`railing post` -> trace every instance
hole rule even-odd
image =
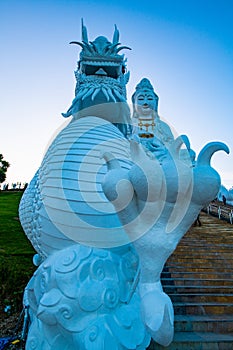
[[[229,213],[230,224],[231,223],[232,224],[233,213],[232,209]]]

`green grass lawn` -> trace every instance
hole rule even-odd
[[[23,291],[28,281],[32,275],[35,269],[32,262],[32,258],[35,253],[30,243],[25,235],[18,218],[18,206],[23,192],[19,191],[0,191],[0,277],[1,287],[0,291],[1,305],[1,312],[5,305],[11,305],[13,309],[20,309],[21,307]]]
[[[23,192],[19,191],[0,191],[0,254],[13,255],[23,254],[28,255],[32,255],[34,251],[29,241],[26,237],[18,219],[18,208],[21,197]]]

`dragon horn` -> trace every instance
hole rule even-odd
[[[82,41],[86,43],[88,43],[88,38],[87,29],[83,22],[83,18],[81,19],[82,29]]]
[[[125,46],[122,46],[116,49],[116,53],[117,53],[122,50],[124,49],[133,50],[129,47]]]
[[[81,46],[84,51],[86,49],[87,50],[92,54],[94,53],[93,48],[87,43],[83,41],[81,44],[81,42],[73,41],[68,44],[76,44]]]
[[[85,46],[83,43],[75,41],[72,41],[68,44],[76,44],[81,46],[82,48],[83,50]]]
[[[120,43],[116,43],[118,44],[111,44],[106,48],[106,52],[110,53],[111,54],[112,52],[113,54],[116,49],[118,45],[119,47]]]
[[[115,28],[113,38],[113,42],[112,40],[113,45],[117,44],[119,41],[119,29],[118,31],[117,27],[115,23]]]

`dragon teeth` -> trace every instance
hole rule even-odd
[[[119,67],[119,63],[117,63],[109,61],[83,61],[82,64],[94,66],[112,66]]]

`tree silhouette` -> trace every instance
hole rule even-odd
[[[0,156],[0,183],[4,182],[6,178],[6,174],[7,170],[10,165],[8,162],[3,159],[3,155],[1,153]]]

